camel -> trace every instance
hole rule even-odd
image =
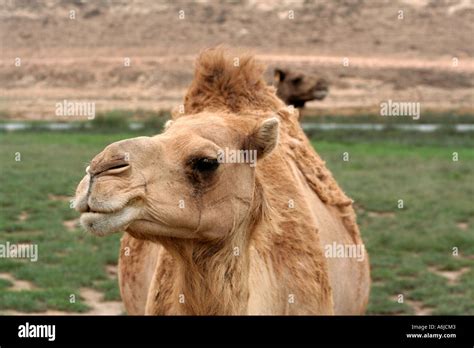
[[[80,221],[85,230],[97,236],[104,236],[123,230],[119,260],[119,283],[121,295],[128,314],[135,315],[307,315],[364,314],[368,300],[370,284],[368,256],[364,248],[362,258],[328,254],[328,245],[363,247],[351,199],[343,193],[325,164],[310,145],[295,116],[276,95],[273,87],[267,86],[263,77],[264,66],[248,54],[241,54],[238,60],[225,48],[205,49],[197,59],[194,78],[184,99],[184,112],[174,114],[162,133],[156,136],[131,138],[113,143],[93,158],[76,190],[75,207],[81,214]]]
[[[329,91],[329,84],[327,80],[321,77],[293,70],[278,68],[274,69],[274,82],[277,89],[277,96],[281,99],[288,105],[292,105],[297,108],[303,108],[306,102],[313,100],[323,100],[327,95]]]

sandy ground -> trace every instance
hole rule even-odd
[[[0,61],[0,73],[6,75],[7,87],[3,92],[2,110],[7,119],[47,119],[58,120],[55,111],[56,103],[66,100],[83,100],[95,102],[96,111],[119,109],[148,109],[152,110],[171,109],[181,103],[187,86],[192,78],[193,61],[196,55],[170,56],[155,57],[131,57],[131,66],[123,67],[123,57],[77,58],[40,58],[23,60],[23,67],[12,69],[4,60]],[[454,67],[450,59],[439,59],[428,61],[417,59],[399,59],[380,57],[349,57],[349,67],[342,66],[343,57],[330,56],[272,55],[261,55],[257,57],[268,65],[267,79],[270,85],[272,67],[283,66],[323,75],[331,81],[331,92],[323,102],[312,102],[307,106],[324,110],[341,108],[364,109],[375,107],[385,100],[420,101],[424,109],[468,109],[473,107],[473,90],[471,85],[474,72],[474,59],[463,59]],[[405,76],[402,81],[399,76]]]
[[[219,44],[254,52],[268,65],[266,80],[272,84],[272,70],[276,67],[287,67],[326,77],[330,82],[330,94],[324,101],[310,103],[308,107],[323,111],[352,110],[356,112],[374,108],[387,99],[402,101],[419,101],[423,110],[461,109],[473,112],[474,58],[474,1],[456,0],[400,0],[280,1],[254,0],[240,1],[120,1],[84,1],[68,2],[45,0],[34,2],[20,1],[8,2],[0,10],[0,40],[2,47],[0,59],[0,118],[17,119],[48,119],[68,122],[71,118],[59,118],[55,114],[56,103],[66,100],[95,102],[96,111],[147,109],[151,110],[170,109],[180,104],[193,74],[193,61],[201,49]],[[130,59],[128,67],[124,65],[125,59]],[[346,57],[349,64],[343,64]]]

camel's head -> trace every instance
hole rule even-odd
[[[300,72],[276,68],[274,73],[275,84],[277,89],[277,95],[288,105],[292,105],[296,107],[304,107],[305,103],[312,100],[322,100],[327,96],[329,89],[329,85],[326,79]]]
[[[279,122],[275,117],[257,120],[233,116],[217,115],[205,112],[194,115],[181,117],[169,123],[162,134],[151,137],[138,137],[113,143],[93,158],[76,190],[75,207],[81,214],[80,222],[87,231],[97,235],[104,235],[124,230],[144,238],[151,236],[208,239],[224,237],[250,216],[255,192],[255,162],[268,155],[278,142]]]

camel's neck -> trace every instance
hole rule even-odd
[[[173,255],[177,262],[177,269],[173,292],[175,297],[179,300],[176,308],[178,313],[192,315],[211,315],[246,314],[249,291],[248,285],[249,263],[248,248],[246,238],[233,238],[231,242],[227,241],[213,244],[193,241],[180,241],[179,245],[165,246]]]

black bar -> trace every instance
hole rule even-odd
[[[282,344],[291,345],[307,343],[312,344],[333,344],[346,345],[367,344],[381,344],[426,346],[445,345],[452,347],[461,345],[472,347],[474,342],[474,321],[472,316],[434,316],[430,317],[410,316],[389,317],[385,316],[372,316],[358,317],[346,316],[324,317],[305,316],[297,317],[269,317],[265,316],[245,317],[143,317],[121,316],[2,316],[0,320],[0,348],[16,346],[51,346],[68,344],[85,345],[97,344],[104,345],[112,345],[124,344],[136,346],[143,344],[214,344],[222,345],[231,343]],[[50,342],[47,338],[19,338],[19,327],[27,323],[31,325],[55,325],[55,340]],[[434,335],[455,334],[456,337],[441,337],[408,338],[406,334]]]

